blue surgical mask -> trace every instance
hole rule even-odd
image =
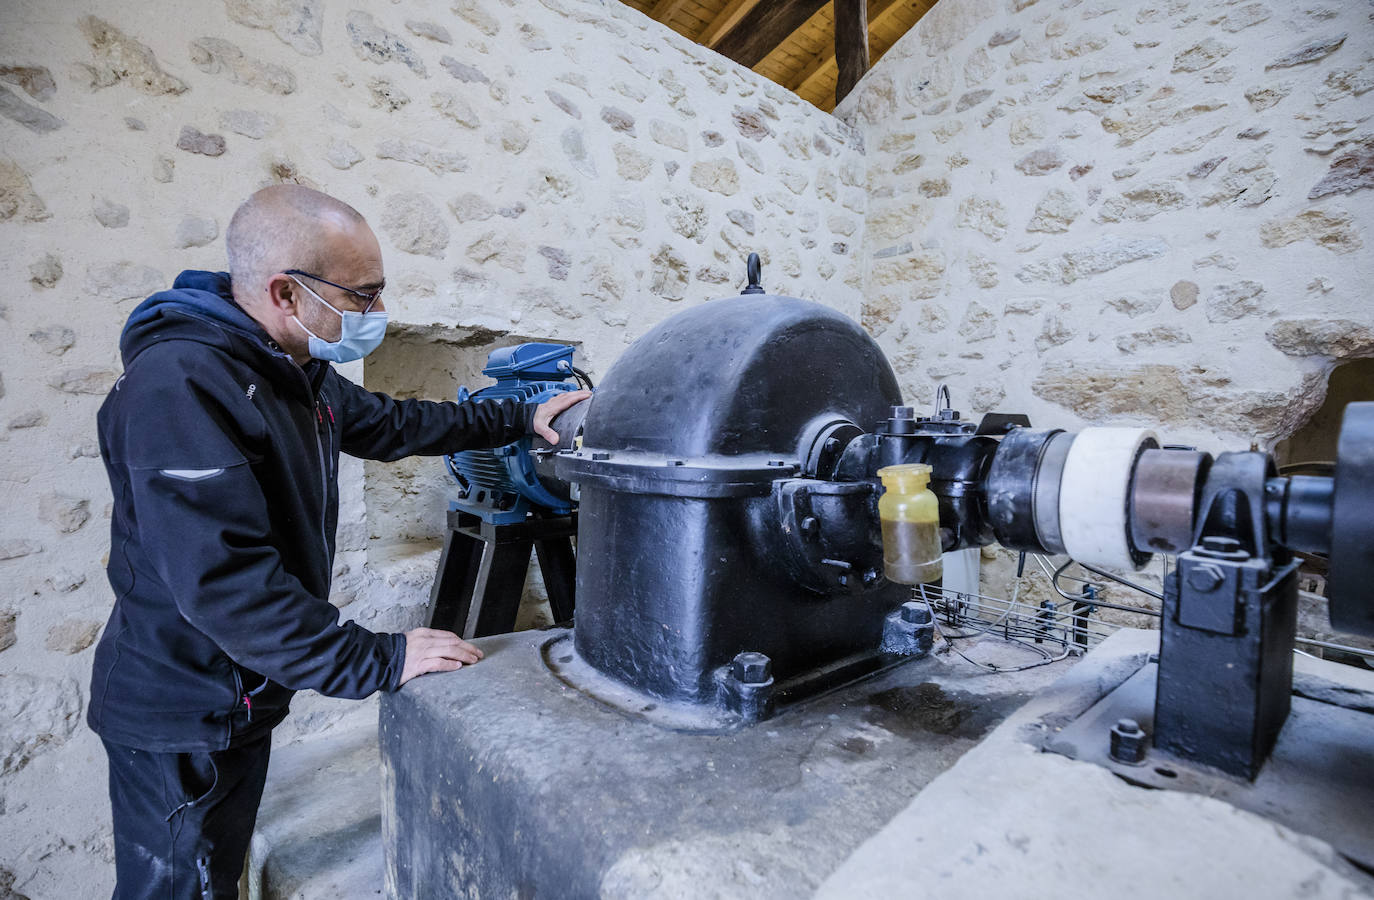
[[[296,316],[292,317],[309,336],[308,347],[309,355],[316,359],[341,363],[354,361],[362,358],[374,350],[383,340],[388,321],[388,314],[384,311],[363,313],[341,310],[334,307],[313,290],[292,276],[288,276],[309,293],[341,318],[340,338],[333,342],[325,341],[313,333]]]

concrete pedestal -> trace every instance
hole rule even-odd
[[[382,702],[380,720],[386,889],[396,897],[795,897],[808,895],[859,846],[1006,716],[1064,672],[1067,662],[1006,675],[991,675],[951,655],[921,658],[799,706],[766,723],[729,734],[693,734],[670,730],[604,705],[551,676],[539,648],[564,632],[553,630],[483,638],[484,662],[452,674],[419,678]],[[1025,650],[987,639],[969,654],[1007,664],[1039,659]]]

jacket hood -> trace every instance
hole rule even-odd
[[[125,368],[129,366],[139,353],[158,342],[171,339],[192,340],[216,346],[239,355],[245,339],[265,353],[276,356],[282,355],[259,324],[233,301],[229,273],[188,270],[178,275],[171,289],[151,295],[132,312],[121,335],[120,348]]]

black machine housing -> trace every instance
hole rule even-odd
[[[830,308],[795,298],[747,292],[745,296],[706,303],[663,322],[632,345],[603,379],[585,417],[582,448],[557,455],[556,474],[580,487],[578,557],[595,563],[578,566],[574,652],[591,668],[653,701],[697,706],[711,727],[768,717],[778,707],[929,649],[929,615],[901,609],[912,589],[884,579],[876,469],[891,462],[931,462],[939,473],[931,486],[940,501],[944,550],[987,544],[995,537],[980,487],[1000,437],[959,421],[954,413],[922,421],[903,405],[895,376],[878,345],[856,323]],[[990,428],[1003,433],[1025,417],[992,417]]]

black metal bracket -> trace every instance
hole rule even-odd
[[[1266,482],[1273,474],[1273,462],[1265,453],[1221,453],[1208,474],[1201,501],[1194,547],[1179,555],[1177,568],[1165,581],[1154,733],[1155,745],[1181,758],[1210,766],[1252,780],[1267,758],[1290,711],[1297,600],[1297,562],[1269,541],[1264,504]]]
[[[448,527],[430,600],[428,627],[450,631],[468,639],[513,631],[532,553],[536,553],[555,622],[567,622],[573,618],[575,593],[575,562],[572,540],[576,533],[576,514],[548,518],[530,517],[516,524],[493,524],[459,510],[449,510],[447,522]]]

